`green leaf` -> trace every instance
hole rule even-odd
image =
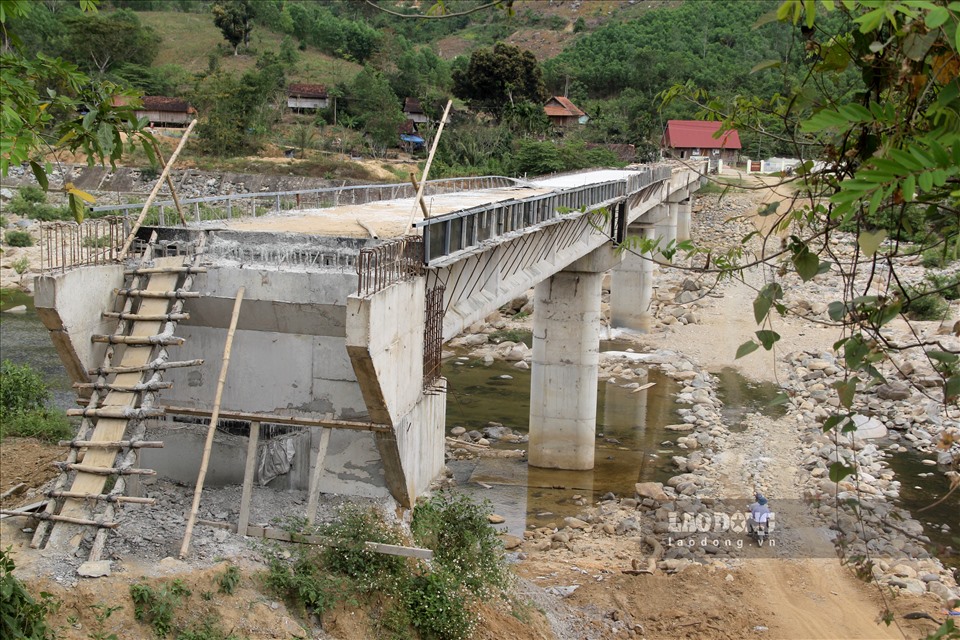
[[[80,199],[72,192],[68,194],[68,202],[69,208],[73,214],[75,221],[79,224],[83,222],[85,214],[85,209]]]
[[[902,196],[906,202],[911,202],[915,199],[916,185],[916,180],[914,174],[910,174],[905,177],[901,187]]]
[[[858,237],[858,244],[863,252],[869,256],[873,256],[887,236],[887,230],[882,229],[876,232],[862,231]]]
[[[777,213],[778,208],[780,204],[780,201],[773,201],[766,204],[758,210],[757,215],[761,217],[766,217],[773,214]]]
[[[825,420],[822,426],[822,431],[827,432],[840,424],[848,416],[844,415],[832,415]]]
[[[820,263],[817,256],[805,247],[793,256],[793,263],[798,274],[805,283],[815,277],[819,272]]]
[[[838,110],[841,115],[849,122],[864,122],[872,119],[872,114],[866,108],[861,105],[853,103],[842,106]]]
[[[758,344],[752,341],[747,341],[739,346],[734,359],[738,359],[747,355],[755,351],[759,348]]]
[[[35,161],[31,161],[30,164],[31,169],[40,187],[45,191],[49,189],[48,177],[46,171]]]
[[[773,330],[758,330],[755,334],[760,341],[765,350],[771,350],[776,342],[780,340],[781,336]]]
[[[951,364],[957,362],[960,358],[957,354],[935,350],[926,351],[928,357],[946,364]]]
[[[869,214],[874,215],[878,210],[883,198],[883,190],[879,188],[875,190],[870,199],[869,208]]]
[[[779,68],[782,64],[782,62],[778,60],[768,60],[759,63],[753,67],[750,71],[751,74],[768,69],[773,68]]]
[[[848,409],[852,407],[857,385],[856,379],[851,379],[846,381],[837,381],[833,386],[837,389],[841,405]]]
[[[838,322],[842,321],[847,312],[847,308],[844,302],[838,301],[833,301],[828,304],[828,315],[833,321]]]
[[[831,464],[829,471],[829,477],[831,481],[838,483],[848,476],[853,474],[855,472],[854,468],[848,466],[839,461]]]
[[[955,375],[947,379],[944,386],[944,400],[951,403],[960,393],[960,375]]]
[[[949,12],[947,8],[939,6],[936,6],[929,11],[925,17],[925,23],[928,29],[936,29],[945,23],[949,18]]]
[[[933,186],[933,175],[929,172],[923,172],[918,175],[918,180],[920,187],[923,192],[928,192],[932,190]]]

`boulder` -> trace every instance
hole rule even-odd
[[[662,483],[656,482],[643,482],[641,483],[636,483],[635,488],[636,494],[641,498],[649,498],[658,502],[665,502],[670,500],[670,497],[664,492]]]
[[[876,389],[877,396],[882,399],[891,400],[904,400],[909,398],[911,394],[910,387],[902,382],[894,381],[885,384],[879,385]]]

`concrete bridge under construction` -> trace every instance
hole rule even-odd
[[[648,327],[656,259],[615,250],[629,233],[660,239],[660,247],[689,237],[692,197],[703,181],[699,167],[658,164],[524,180],[486,177],[427,182],[422,208],[407,184],[222,197],[219,202],[184,200],[186,224],[173,224],[172,203],[154,206],[133,247],[142,257],[120,260],[115,247],[82,238],[123,237],[126,212],[79,226],[50,226],[41,240],[45,273],[37,281],[36,306],[88,408],[74,411],[92,422],[124,419],[142,424],[139,438],[186,439],[191,443],[173,454],[143,445],[128,456],[124,447],[137,446],[122,424],[99,447],[118,457],[106,469],[151,467],[196,474],[205,423],[216,413],[223,428],[216,438],[210,472],[224,482],[257,479],[272,486],[372,497],[389,495],[408,507],[443,470],[446,397],[440,366],[442,344],[534,286],[529,464],[540,467],[580,470],[593,469],[603,274],[611,270],[611,325],[641,331]],[[220,403],[214,405],[228,334],[233,348]],[[74,460],[64,464],[64,472],[93,472]],[[149,301],[166,297],[172,305],[147,312]],[[148,371],[137,383],[116,382],[121,376]],[[235,334],[227,331],[241,287]],[[57,493],[60,502],[80,499],[76,490]],[[117,322],[144,325],[120,336]],[[120,410],[103,401],[107,393],[117,394]],[[135,365],[126,364],[136,348],[144,351]],[[91,433],[107,433],[91,423]]]

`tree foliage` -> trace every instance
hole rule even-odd
[[[399,128],[405,119],[396,96],[393,92],[387,79],[383,74],[370,67],[365,67],[354,79],[350,86],[348,108],[348,113],[356,117],[368,134],[372,143],[379,149],[395,145],[399,135]]]
[[[153,159],[152,136],[144,130],[147,121],[138,121],[134,112],[135,96],[110,82],[94,82],[74,64],[42,53],[30,55],[12,24],[25,18],[40,5],[22,0],[0,0],[0,25],[3,31],[4,48],[0,53],[0,93],[3,97],[0,113],[0,175],[7,175],[11,164],[29,164],[41,187],[47,189],[50,166],[44,156],[57,154],[61,150],[84,153],[89,164],[109,162],[113,165],[122,157],[126,139],[128,145],[140,144],[148,158]],[[93,201],[92,197],[68,183],[64,185],[70,207],[78,221],[83,218],[84,202]],[[80,0],[81,9],[94,11],[97,5],[91,0]]]
[[[960,31],[960,2],[846,0],[842,3],[786,0],[769,19],[792,25],[803,42],[801,63],[810,72],[790,91],[767,98],[746,94],[723,100],[692,84],[678,85],[664,94],[667,101],[682,99],[699,106],[701,117],[723,120],[723,127],[765,133],[764,122],[776,117],[797,157],[806,159],[793,182],[801,197],[777,222],[774,231],[789,235],[784,251],[785,267],[806,283],[832,265],[844,278],[844,297],[831,303],[828,315],[845,334],[834,346],[849,369],[848,378],[838,389],[841,411],[850,411],[855,391],[883,379],[876,366],[896,351],[921,350],[942,377],[942,400],[955,407],[960,390],[960,353],[919,337],[909,344],[892,344],[882,330],[893,320],[921,307],[921,300],[939,294],[934,287],[904,287],[893,260],[913,250],[900,242],[902,231],[923,240],[919,253],[932,247],[954,246],[960,234]],[[772,282],[761,291],[754,306],[758,323],[768,325],[776,313],[785,314],[780,283]],[[840,265],[830,249],[829,237],[842,227],[854,231],[858,240],[852,265]],[[757,73],[771,72],[784,64],[779,59],[757,65]],[[762,339],[751,347],[773,348],[779,336]],[[839,31],[823,27],[825,23],[845,25]],[[824,425],[829,429],[841,424],[839,418]]]
[[[253,27],[253,20],[255,9],[252,0],[216,0],[211,9],[215,25],[220,29],[224,37],[234,48],[234,55],[238,55],[239,47],[242,43],[246,49],[249,45],[249,37]]]
[[[505,43],[498,43],[491,49],[482,48],[474,51],[465,70],[458,69],[453,72],[454,95],[468,102],[473,108],[491,113],[499,118],[507,107],[523,100],[542,105],[548,97],[541,69],[534,55],[530,52]]]
[[[145,67],[151,64],[159,51],[160,38],[152,28],[143,25],[133,11],[122,10],[110,13],[77,13],[67,16],[63,22],[65,29],[64,55],[85,71],[103,74],[123,63],[139,65]]]

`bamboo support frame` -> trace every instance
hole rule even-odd
[[[162,174],[155,185],[143,206],[140,214],[132,227],[128,236],[118,255],[118,260],[124,260],[133,243],[137,233],[145,218],[149,210],[150,206],[156,197],[160,190],[161,186],[168,177],[172,168],[198,121],[195,119],[190,124],[185,131],[177,147],[164,167]]]
[[[185,338],[176,336],[161,335],[143,336],[110,335],[100,334],[95,334],[91,336],[91,341],[95,343],[121,344],[139,346],[161,345],[168,346],[179,346],[185,343]]]
[[[333,419],[324,419],[256,413],[220,410],[219,417],[226,419],[249,421],[255,421],[271,424],[355,430],[377,432],[392,432],[393,428],[389,424]],[[167,415],[182,415],[200,417],[207,417],[211,415],[211,411],[195,408],[169,405],[163,407]]]
[[[199,508],[200,499],[202,492],[218,420],[224,387],[232,350],[234,336],[245,291],[245,287],[240,287],[237,293],[225,344],[223,359],[214,402],[213,414],[211,416],[204,448],[192,505],[179,555],[182,560],[188,553],[193,530]]]
[[[75,463],[53,462],[53,466],[57,467],[63,471],[74,471],[96,475],[146,475],[151,476],[156,475],[156,471],[149,469],[132,468],[100,467]]]
[[[92,408],[88,407],[83,409],[68,409],[65,413],[69,416],[73,416],[103,418],[128,420],[135,419],[141,419],[147,417],[157,417],[165,414],[163,408],[139,408],[135,409],[130,407],[112,407]]]
[[[326,428],[322,430],[320,440],[309,487],[308,504],[306,515],[308,525],[312,526],[315,522],[318,505],[320,490],[320,483],[323,473],[323,467],[331,433],[331,429]]]
[[[95,520],[76,518],[58,515],[45,512],[18,511],[14,510],[0,509],[0,514],[10,516],[31,517],[39,520],[46,521],[63,522],[86,526],[92,526],[111,529],[119,526],[119,522],[103,522]]]
[[[124,275],[150,275],[157,274],[180,273],[192,274],[207,273],[208,269],[205,267],[187,266],[181,267],[146,267],[129,269],[124,272]]]
[[[203,365],[204,359],[196,359],[187,361],[159,362],[155,361],[142,366],[132,367],[127,366],[105,367],[89,370],[88,374],[92,375],[103,376],[111,374],[130,373],[145,371],[157,371],[175,368],[198,366]]]
[[[120,385],[109,383],[94,382],[92,383],[74,383],[72,388],[81,389],[92,389],[100,391],[105,390],[111,391],[132,392],[154,392],[163,389],[173,388],[173,382],[168,382],[157,381],[155,382],[139,383],[135,385]]]
[[[151,314],[140,314],[116,312],[103,312],[102,315],[106,318],[127,320],[134,321],[154,321],[167,322],[184,320],[188,320],[191,316],[187,313]]]
[[[129,297],[134,297],[158,299],[165,298],[179,299],[194,298],[198,298],[202,296],[199,292],[179,290],[171,291],[152,291],[137,289],[118,289],[117,295]]]
[[[259,437],[260,423],[255,421],[250,423],[250,428],[241,499],[237,530],[245,533],[249,524],[250,506],[257,459],[256,455]]]
[[[424,188],[428,180],[429,173],[435,153],[437,149],[440,137],[443,131],[452,104],[452,100],[448,100],[428,157],[424,169],[416,196],[416,201],[422,207],[424,206],[422,202]],[[404,235],[408,235],[412,227],[416,211],[416,206],[411,213]]]

